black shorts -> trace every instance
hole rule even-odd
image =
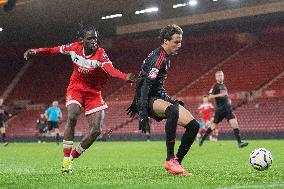
[[[234,113],[231,109],[227,109],[225,108],[219,109],[217,108],[215,112],[213,123],[217,124],[223,120],[225,117],[227,120],[228,121],[232,119],[236,118],[235,114]]]
[[[0,122],[0,128],[5,127],[5,126],[4,122]]]
[[[154,119],[159,122],[163,120],[163,119],[167,119],[167,117],[166,116],[160,117],[159,117],[154,114],[153,105],[155,100],[159,99],[172,103],[170,100],[165,99],[157,97],[151,97],[149,101],[148,113],[149,117]],[[176,104],[178,106],[180,104],[177,104],[175,102],[174,105]]]
[[[47,125],[46,127],[42,127],[38,129],[39,133],[46,133],[49,129],[49,127]]]
[[[48,129],[49,131],[53,129],[59,129],[59,123],[57,122],[52,121],[48,121]]]

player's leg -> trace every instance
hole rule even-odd
[[[59,144],[60,136],[59,135],[60,131],[59,128],[59,124],[60,123],[56,122],[55,127],[55,131],[56,137],[55,135],[56,138],[56,142],[58,146]]]
[[[204,142],[206,139],[215,128],[219,122],[221,122],[224,118],[225,117],[224,112],[221,111],[223,110],[218,110],[218,108],[215,112],[213,120],[210,125],[207,129],[205,133],[199,142],[199,146],[202,146]]]
[[[199,129],[199,125],[190,113],[183,107],[177,104],[172,104],[160,99],[156,99],[153,104],[153,110],[156,116],[161,117],[167,116],[167,120],[165,129],[166,133],[167,158],[167,159],[163,166],[167,169],[169,173],[177,174],[181,174],[188,175],[188,172],[185,171],[178,161],[179,159],[180,163],[194,141]],[[177,124],[184,126],[186,130],[182,138],[180,146],[177,155],[176,159],[174,153],[174,149],[176,134],[176,130]]]
[[[146,140],[147,142],[150,142],[150,138],[151,138],[150,129],[149,128],[147,129],[145,134],[146,135]],[[149,126],[150,127],[150,126]]]
[[[213,130],[211,136],[211,140],[217,142],[218,141],[218,137],[219,133],[218,125],[216,125],[216,126]]]
[[[178,106],[172,104],[168,102],[161,99],[158,99],[153,102],[153,110],[154,114],[158,117],[167,117],[166,126],[165,124],[166,142],[167,152],[167,156],[166,160],[168,161],[173,158],[175,158],[174,149],[175,142],[176,138],[176,130],[178,121],[179,111]]]
[[[179,105],[179,114],[178,125],[180,125],[184,127],[185,129],[185,131],[181,139],[181,143],[178,150],[176,156],[180,165],[186,154],[187,154],[193,143],[194,142],[199,130],[199,124],[189,111],[182,106]]]
[[[64,155],[62,171],[65,172],[72,172],[72,159],[71,161],[70,156],[72,149],[74,136],[75,128],[77,121],[79,114],[80,116],[81,111],[81,107],[77,104],[69,104],[67,107],[68,115],[67,119],[67,123],[65,127],[64,133],[63,144],[63,151]]]
[[[196,137],[196,140],[199,141],[200,141],[202,136],[203,136],[205,132],[207,127],[206,128],[205,123],[203,119],[200,121],[199,120],[199,124],[200,126],[199,131]]]
[[[4,123],[2,127],[0,127],[1,137],[2,135],[2,141],[4,144],[4,146],[8,145],[7,139],[6,136],[6,129]]]
[[[71,158],[78,158],[85,150],[89,148],[101,133],[103,124],[104,116],[104,110],[98,112],[92,113],[86,116],[88,121],[89,127],[88,133],[86,134],[80,143],[76,148],[72,150],[71,154]]]
[[[242,142],[241,140],[239,128],[238,123],[236,118],[235,117],[231,119],[230,118],[229,122],[232,128],[233,128],[233,132],[236,139],[238,143],[238,145],[240,148],[245,147],[249,144],[246,142]]]
[[[206,139],[212,132],[215,128],[217,124],[216,122],[215,124],[214,120],[206,130],[204,134],[199,142],[199,146],[203,146],[202,145]]]
[[[41,134],[41,130],[39,129],[37,136],[39,145],[42,141],[41,138],[42,138]]]

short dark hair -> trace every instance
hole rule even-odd
[[[164,43],[164,39],[170,40],[172,39],[172,35],[177,34],[183,34],[183,30],[178,26],[174,24],[170,25],[168,25],[160,30],[160,33],[159,38],[161,43]]]

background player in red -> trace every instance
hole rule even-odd
[[[64,157],[63,162],[62,172],[71,173],[72,171],[72,163],[74,158],[78,158],[85,150],[89,148],[96,139],[101,133],[104,117],[104,109],[108,108],[101,95],[101,91],[106,82],[108,75],[126,80],[129,82],[134,82],[135,78],[132,73],[126,74],[121,72],[113,67],[112,63],[103,49],[98,44],[98,32],[93,26],[82,30],[81,34],[81,40],[68,45],[64,45],[51,48],[28,49],[25,53],[24,58],[28,59],[31,55],[42,54],[58,54],[60,53],[69,55],[73,62],[73,71],[67,91],[66,96],[66,103],[68,114],[67,122],[64,133],[63,146]],[[75,128],[78,117],[83,109],[89,124],[89,129],[87,134],[83,138],[78,146],[72,150]]]
[[[199,146],[202,146],[203,143],[209,134],[215,129],[216,125],[220,122],[221,122],[225,117],[233,129],[234,134],[238,143],[238,146],[241,148],[245,147],[249,144],[246,142],[242,142],[241,140],[239,128],[237,120],[235,115],[232,110],[231,101],[229,97],[228,90],[224,83],[224,74],[222,71],[218,71],[215,73],[215,77],[217,82],[209,92],[209,99],[213,99],[213,97],[216,101],[216,106],[213,123],[210,126],[206,131],[199,143]]]
[[[198,108],[199,112],[201,116],[201,120],[204,126],[204,127],[199,129],[199,136],[196,137],[199,138],[205,133],[206,129],[207,128],[209,127],[212,120],[213,113],[214,111],[214,107],[212,103],[210,103],[207,95],[206,95],[204,96],[203,97],[203,102]]]

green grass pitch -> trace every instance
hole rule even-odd
[[[227,189],[284,188],[284,140],[255,140],[250,142],[249,147],[242,149],[237,148],[236,141],[226,141],[212,142],[206,141],[201,148],[195,143],[183,163],[186,169],[192,171],[193,175],[188,177],[180,176],[167,175],[162,165],[165,158],[165,142],[97,142],[78,159],[74,161],[74,171],[72,175],[61,175],[62,153],[62,145],[58,146],[54,143],[41,144],[33,143],[12,143],[5,147],[0,146],[0,188],[11,189],[35,188],[40,189],[45,188],[49,189],[58,188],[66,189],[71,188],[113,189],[120,188],[134,189],[138,188],[145,189],[162,189],[166,188],[171,189],[178,189],[182,188],[189,189],[200,188],[205,189],[210,188]],[[264,147],[271,151],[274,159],[271,168],[265,171],[258,171],[253,169],[248,162],[249,155],[252,150],[260,147]],[[179,141],[175,146],[178,147]]]

